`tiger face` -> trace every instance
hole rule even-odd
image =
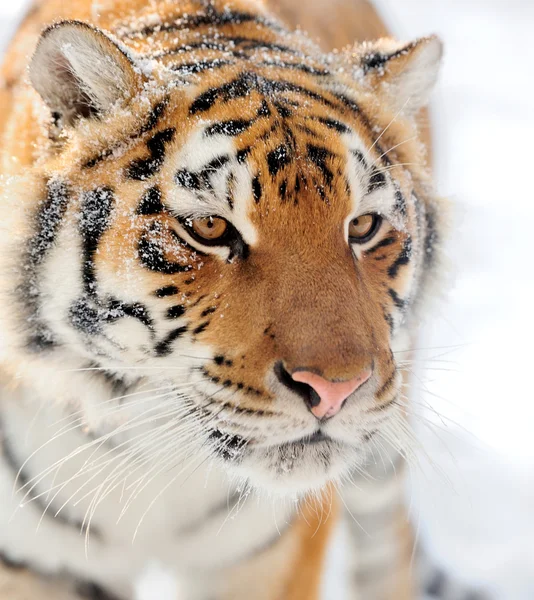
[[[65,22],[44,32],[30,67],[31,81],[51,112],[50,145],[36,169],[41,197],[31,235],[25,240],[25,281],[16,292],[24,307],[25,348],[56,367],[62,361],[105,372],[112,390],[122,389],[120,419],[157,409],[142,425],[150,430],[155,448],[159,439],[209,458],[252,485],[278,493],[305,493],[362,466],[376,435],[389,436],[402,421],[401,374],[393,349],[421,296],[425,274],[432,265],[433,217],[430,194],[411,118],[424,103],[435,79],[441,44],[434,37],[401,47],[388,41],[328,57],[296,48],[290,65],[241,59],[192,67],[163,58],[149,63],[123,45],[81,23]],[[82,408],[91,429],[110,430],[117,424],[104,407],[114,398],[80,392]]]

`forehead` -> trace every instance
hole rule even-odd
[[[190,125],[170,154],[166,166],[170,197],[178,209],[197,215],[217,214],[228,217],[237,212],[245,212],[259,223],[277,210],[280,214],[290,210],[296,219],[304,213],[338,222],[354,213],[363,212],[369,207],[387,214],[394,201],[396,184],[379,159],[377,144],[373,145],[373,133],[367,129],[358,115],[317,98],[297,98],[291,93],[266,94],[252,88],[248,95],[219,103],[211,97],[201,103],[202,95],[192,101],[189,111]],[[306,211],[294,211],[300,206]]]

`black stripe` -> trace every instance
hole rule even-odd
[[[251,148],[250,146],[246,147],[241,149],[242,150],[237,151],[236,156],[237,161],[241,164],[244,163],[247,158],[248,155],[250,154]]]
[[[364,113],[360,109],[356,102],[343,94],[332,92],[332,93],[338,100],[342,102],[344,106],[356,115],[360,120],[366,129],[370,132],[374,131],[373,125]],[[391,161],[376,139],[373,145],[381,159],[386,165],[391,165]]]
[[[261,184],[259,180],[259,175],[257,175],[253,178],[252,183],[253,196],[256,203],[257,203],[261,200],[262,192],[262,188]]]
[[[203,40],[202,41],[183,44],[179,46],[156,52],[150,52],[144,55],[145,56],[154,59],[163,58],[167,56],[189,53],[196,49],[203,50],[228,51],[228,47],[225,43]]]
[[[38,281],[38,273],[39,267],[47,257],[54,245],[69,203],[70,197],[69,190],[66,184],[59,180],[48,180],[46,198],[39,203],[34,223],[35,232],[28,242],[26,260],[26,280],[17,291],[28,310],[27,324],[33,328],[28,341],[28,347],[35,351],[39,351],[54,347],[56,342],[52,333],[46,325],[39,320],[40,302],[40,291]]]
[[[183,316],[185,312],[185,307],[182,305],[175,305],[170,307],[169,307],[166,312],[166,318],[169,319],[174,319],[179,318]]]
[[[99,585],[92,582],[79,582],[76,587],[76,593],[82,597],[88,600],[118,600],[117,597],[112,595],[106,590]]]
[[[234,207],[234,199],[233,197],[235,185],[235,177],[234,173],[230,172],[226,178],[226,201],[231,211]]]
[[[247,120],[243,119],[235,119],[216,123],[207,127],[204,133],[207,136],[218,135],[237,136],[243,133],[253,125],[256,121],[256,119]]]
[[[95,361],[91,361],[84,367],[92,370],[91,376],[102,380],[110,390],[111,396],[121,402],[124,395],[131,389],[139,383],[139,378],[132,382],[127,383],[123,377],[102,367],[101,364]]]
[[[300,85],[286,81],[268,79],[252,72],[244,72],[231,81],[224,84],[219,87],[210,88],[196,98],[190,107],[190,113],[195,114],[208,111],[215,103],[219,99],[224,102],[239,98],[248,97],[253,91],[257,91],[270,98],[278,93],[290,92],[303,95],[331,107],[335,108],[339,106],[320,94]]]
[[[165,257],[164,249],[158,243],[155,238],[158,232],[157,228],[151,227],[149,231],[143,234],[140,239],[138,245],[138,252],[141,264],[148,269],[157,272],[165,274],[173,274],[187,272],[192,269],[192,265],[184,265],[169,261]]]
[[[106,307],[96,306],[92,305],[87,298],[81,297],[74,301],[69,308],[69,319],[72,326],[78,330],[88,335],[92,336],[97,335],[102,333],[102,326],[107,323],[113,323],[122,318],[129,317],[137,319],[152,332],[154,323],[146,306],[140,303],[126,303],[116,299],[111,299]]]
[[[165,209],[162,200],[162,194],[160,188],[155,186],[148,189],[143,195],[137,208],[137,214],[142,215],[153,215],[162,213]]]
[[[357,103],[352,99],[343,94],[339,93],[332,93],[336,98],[341,101],[344,106],[349,109],[353,112],[361,116],[362,114],[360,109]],[[370,126],[368,128],[372,131],[372,127],[367,123],[366,124]]]
[[[393,244],[397,241],[397,237],[390,236],[383,239],[375,246],[364,252],[368,255],[372,254],[379,250],[380,249],[388,246]]]
[[[407,265],[410,261],[412,254],[412,239],[409,235],[405,240],[401,251],[394,263],[389,267],[388,272],[388,276],[391,278],[395,278],[397,275],[399,270],[402,266]]]
[[[64,182],[57,180],[50,180],[47,184],[47,194],[46,198],[39,206],[35,221],[35,227],[36,231],[30,240],[28,248],[28,257],[30,265],[33,267],[37,266],[43,262],[54,243],[59,230],[59,226],[65,214],[69,200],[69,191],[67,186]]]
[[[111,323],[121,318],[128,317],[134,318],[141,322],[146,327],[151,330],[153,329],[153,322],[148,309],[144,304],[138,302],[134,303],[127,303],[117,299],[112,299],[109,302],[105,315],[106,322]]]
[[[226,165],[230,159],[228,155],[222,155],[216,157],[204,166],[201,172],[202,175],[206,174],[210,174]]]
[[[213,313],[217,310],[217,307],[215,306],[211,306],[202,311],[201,316],[201,317],[205,317]]]
[[[382,395],[383,396],[389,391],[396,379],[397,372],[395,369],[392,373],[376,393],[375,396],[377,399],[381,399]]]
[[[146,26],[140,30],[133,30],[124,34],[125,37],[143,37],[162,32],[189,30],[205,26],[210,26],[219,27],[227,25],[239,25],[252,22],[258,25],[270,28],[276,31],[283,31],[279,24],[260,15],[237,11],[225,10],[221,12],[216,11],[212,6],[208,6],[206,12],[202,14],[185,15],[178,18],[173,22],[164,24],[158,24]]]
[[[272,177],[276,176],[278,172],[290,163],[290,151],[286,144],[282,144],[267,154],[267,161],[269,172]]]
[[[87,298],[81,297],[74,301],[69,308],[69,321],[72,326],[79,331],[87,335],[92,336],[98,335],[102,333],[102,327],[104,320],[103,310],[90,304]]]
[[[3,552],[0,551],[0,563],[4,566],[9,569],[16,570],[28,568],[27,567],[26,563],[13,559]]]
[[[330,71],[316,68],[305,64],[299,63],[294,63],[282,61],[264,61],[259,63],[258,62],[259,66],[279,68],[286,69],[291,69],[304,72],[310,74],[317,76],[327,76],[331,74]]]
[[[263,99],[260,106],[257,111],[257,118],[265,118],[271,116],[271,110],[266,100],[264,99]]]
[[[280,184],[279,187],[279,195],[282,202],[286,201],[287,197],[287,180],[283,179]]]
[[[301,56],[303,56],[303,53],[291,47],[277,43],[254,38],[238,37],[225,37],[226,40],[236,45],[245,45],[244,51],[259,49],[263,49],[271,51],[291,54]]]
[[[210,321],[206,321],[202,323],[193,330],[193,334],[196,335],[197,335],[203,332],[209,325]]]
[[[157,289],[153,294],[159,298],[175,295],[179,293],[179,289],[175,286],[174,285],[170,285]]]
[[[273,105],[282,119],[286,119],[292,116],[292,110],[284,104],[276,100],[273,100]]]
[[[187,326],[184,326],[174,329],[161,341],[157,343],[154,349],[157,356],[165,356],[169,355],[172,351],[172,344],[175,340],[180,338],[187,330]]]
[[[143,159],[139,158],[132,161],[126,170],[126,176],[131,179],[138,180],[144,180],[155,175],[161,168],[163,164],[165,156],[165,145],[173,140],[175,135],[175,128],[168,128],[156,133],[152,138],[148,140],[147,145],[150,155],[148,158]]]
[[[299,56],[304,56],[301,52],[293,48],[283,45],[263,40],[238,36],[218,36],[216,41],[202,41],[184,44],[173,48],[154,53],[150,53],[145,56],[152,58],[161,58],[172,55],[177,55],[191,52],[195,50],[211,50],[220,51],[241,58],[248,58],[247,52],[257,49],[264,49],[277,52],[286,53]],[[246,46],[237,50],[235,46]]]
[[[187,63],[170,65],[169,68],[176,73],[184,76],[196,74],[234,64],[235,62],[218,58],[215,59],[203,60],[192,63]]]
[[[385,174],[374,167],[369,178],[368,185],[367,193],[370,193],[376,190],[385,186],[387,182]]]
[[[229,156],[225,155],[216,157],[206,164],[201,171],[197,173],[183,169],[179,171],[175,174],[175,182],[179,185],[188,189],[197,191],[206,190],[212,191],[213,187],[211,181],[211,176],[217,171],[226,165],[230,160]]]
[[[404,197],[402,193],[399,189],[395,189],[395,199],[394,210],[401,213],[402,216],[406,216],[407,212],[406,202]]]
[[[310,159],[320,170],[328,186],[330,186],[333,180],[333,173],[327,165],[326,163],[327,159],[335,157],[333,153],[326,148],[308,144],[307,147],[307,154]]]
[[[85,291],[92,296],[96,296],[96,288],[94,268],[94,256],[97,251],[100,240],[109,225],[110,216],[114,205],[114,195],[112,189],[105,187],[101,187],[86,193],[83,199],[79,224],[80,233],[82,238],[83,246],[83,260],[82,275]]]
[[[367,162],[362,152],[358,150],[352,149],[350,151],[351,153],[362,166],[366,172],[369,168]]]
[[[340,133],[346,133],[350,131],[349,127],[337,120],[328,118],[320,117],[312,117],[316,120],[320,122],[327,127],[336,131]]]
[[[299,130],[305,133],[310,137],[317,140],[324,140],[324,136],[323,136],[319,134],[313,129],[309,126],[298,123],[296,126]]]
[[[195,173],[184,169],[179,171],[175,175],[175,180],[176,184],[182,187],[189,189],[198,191],[202,189],[201,181],[200,177]]]
[[[251,94],[258,86],[258,75],[251,73],[243,73],[235,79],[217,88],[211,88],[197,97],[190,107],[189,112],[195,114],[208,111],[214,105],[215,101],[219,98],[226,102],[232,99],[245,97]]]
[[[128,136],[127,140],[131,141],[136,140],[156,127],[164,113],[165,109],[168,104],[168,97],[162,101],[156,104],[146,120],[140,128]],[[100,162],[114,155],[115,151],[124,145],[124,140],[120,140],[88,160],[82,164],[82,168],[92,168]]]
[[[268,90],[272,90],[272,92],[291,92],[303,95],[329,107],[336,108],[336,104],[324,96],[305,87],[291,82],[276,80],[263,79]]]
[[[401,311],[403,311],[406,307],[406,301],[399,297],[399,296],[396,291],[390,288],[388,292],[394,303],[397,308]]]

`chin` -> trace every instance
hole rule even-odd
[[[244,478],[249,486],[261,492],[278,497],[299,498],[321,492],[328,483],[340,481],[349,476],[351,470],[363,464],[364,456],[362,451],[341,442],[331,440],[311,441],[306,440],[266,447],[248,448],[238,464],[232,469],[240,478]]]

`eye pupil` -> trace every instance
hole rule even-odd
[[[380,216],[376,214],[364,214],[352,220],[349,225],[349,238],[352,243],[363,243],[369,241],[375,234],[378,231],[381,220]]]

